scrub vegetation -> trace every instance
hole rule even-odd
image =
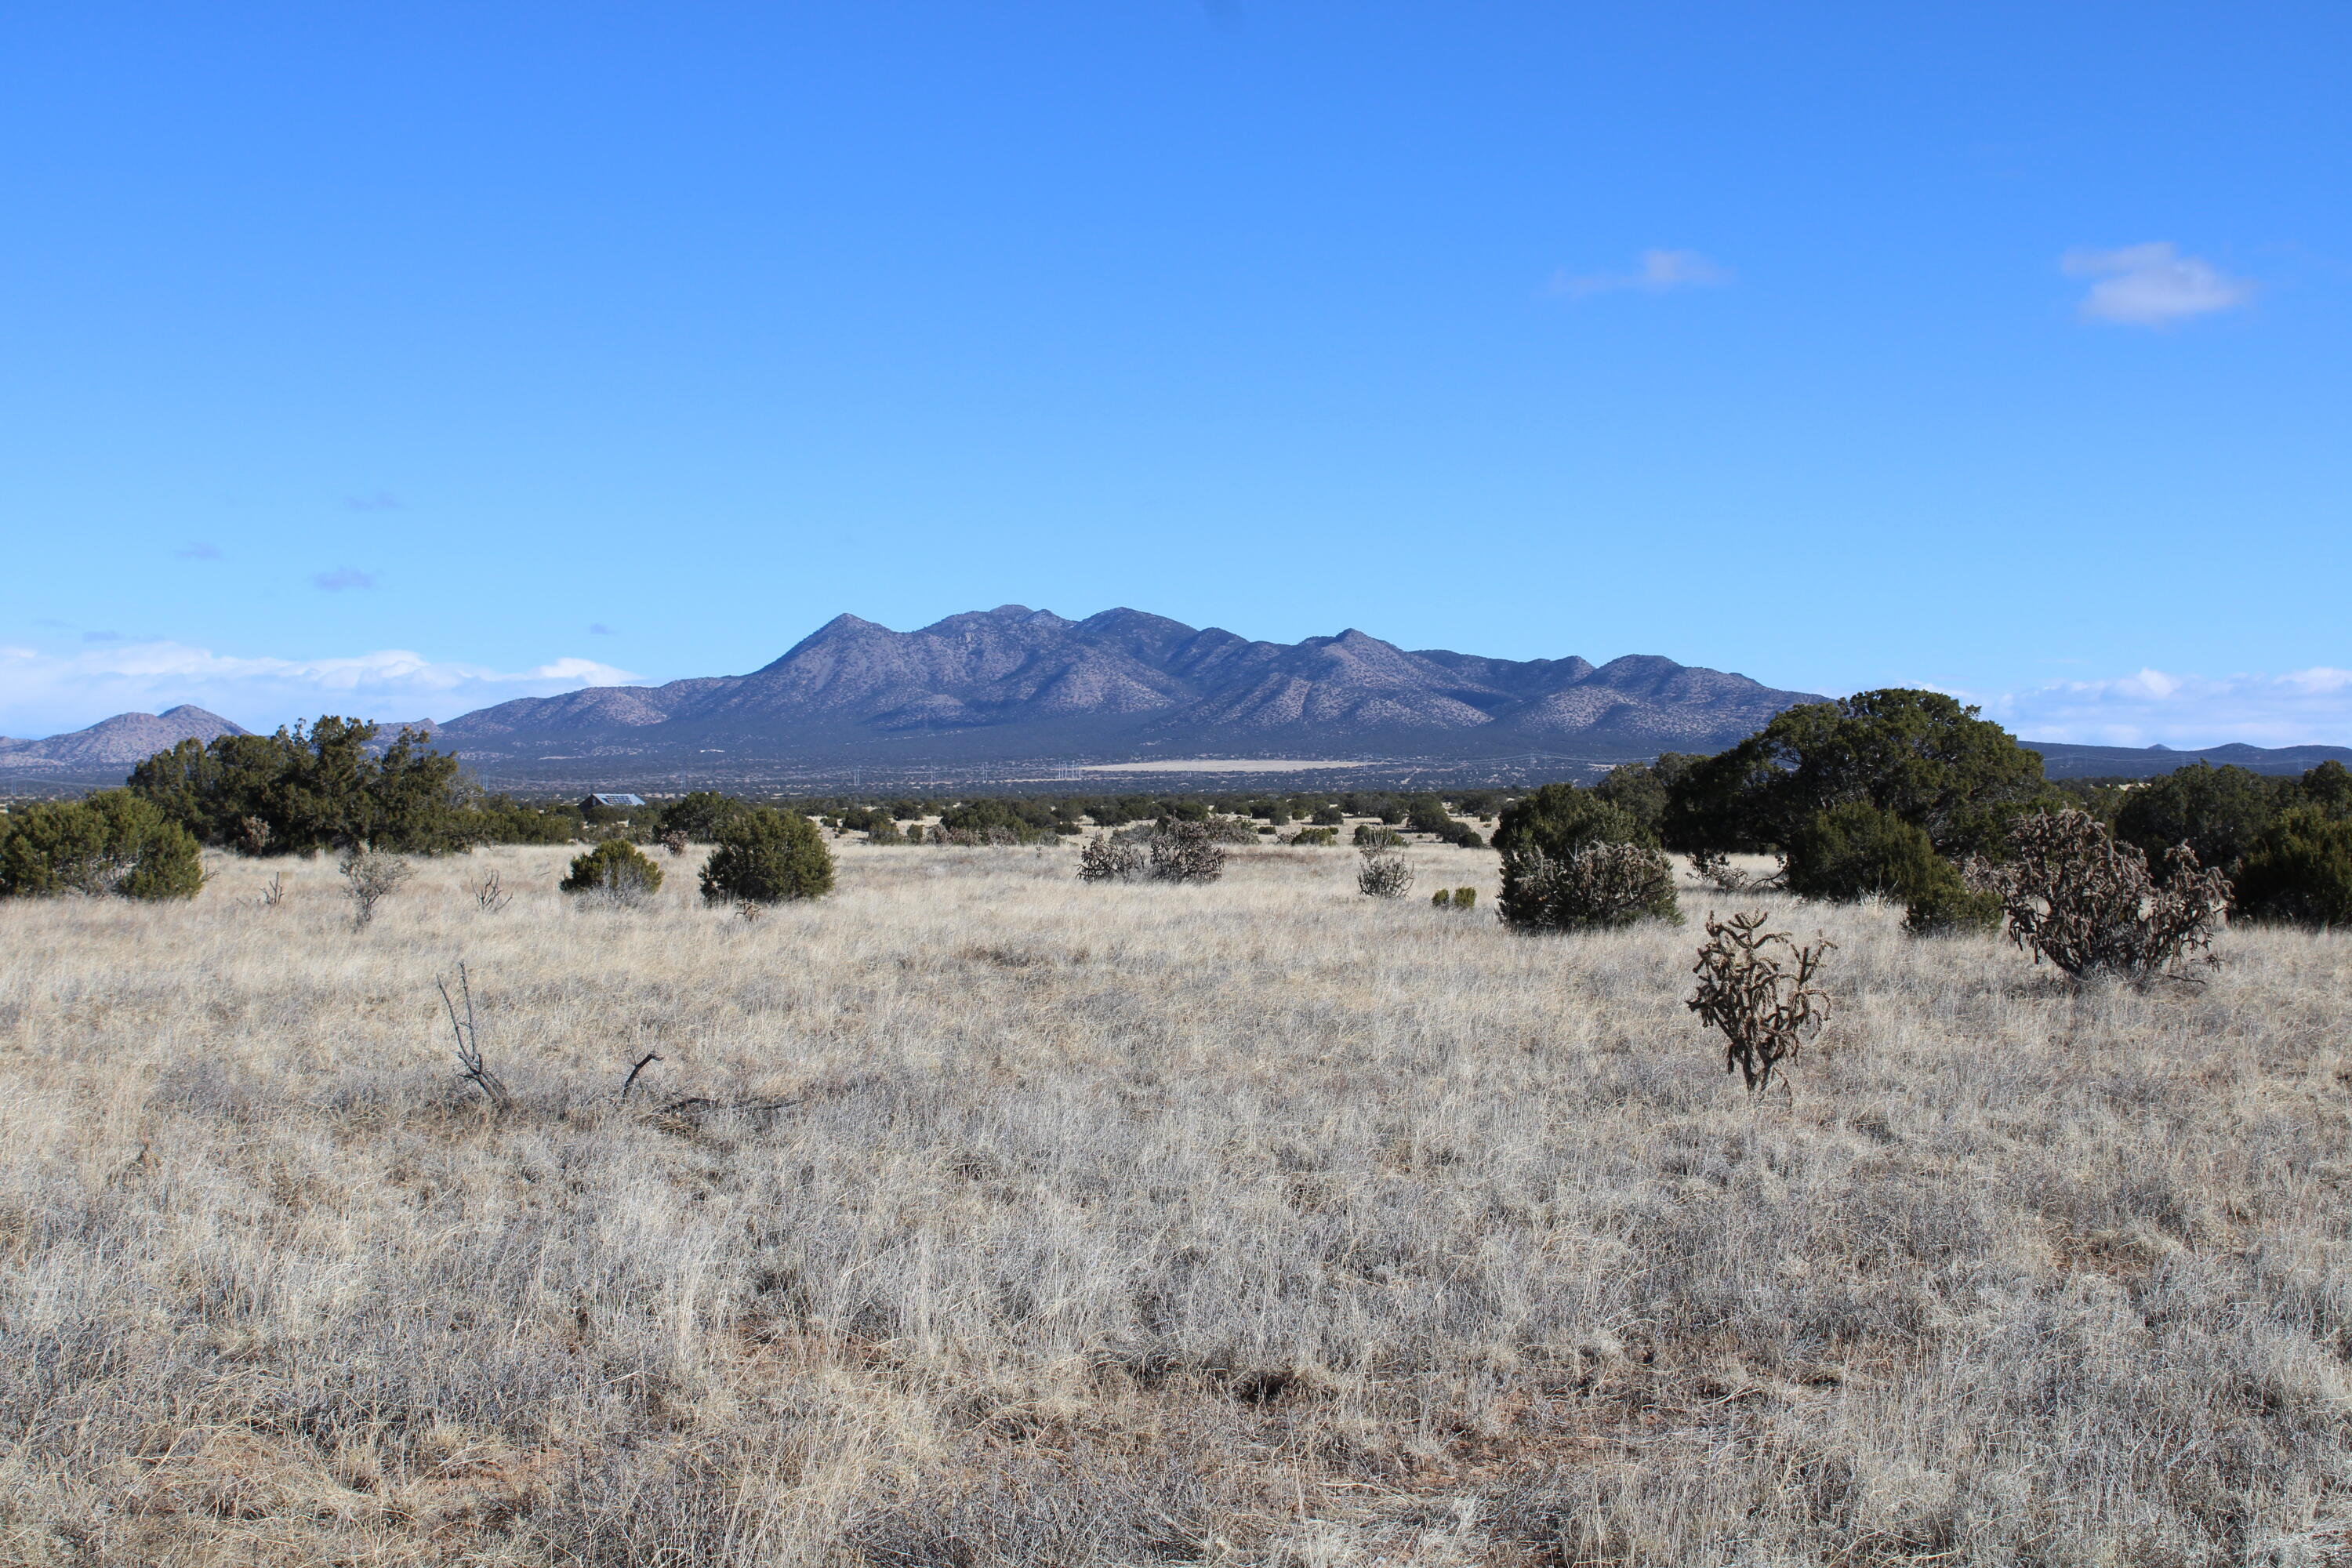
[[[1023,847],[839,847],[834,890],[743,921],[685,876],[591,918],[557,888],[577,849],[515,847],[414,859],[415,874],[357,930],[333,858],[208,856],[195,900],[7,899],[0,912],[0,1561],[47,1563],[2157,1563],[2326,1562],[2350,1520],[2352,943],[2342,933],[2240,923],[2220,933],[2203,985],[2070,978],[1989,931],[1909,935],[1899,902],[1741,892],[1737,909],[1818,945],[1827,1023],[1754,1094],[1725,1071],[1725,1035],[1688,1007],[1700,932],[1664,922],[1539,934],[1356,889],[1357,855],[1236,847],[1216,882],[1077,881],[1078,841]],[[1426,884],[1497,892],[1493,853],[1420,841],[1401,849]],[[1693,919],[1733,909],[1679,871]]]

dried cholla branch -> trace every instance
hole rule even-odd
[[[477,1021],[466,964],[459,963],[459,990],[464,1005],[463,1018],[459,1016],[457,999],[453,998],[445,979],[436,976],[436,984],[442,995],[455,1038],[455,1049],[466,1079],[480,1089],[496,1110],[502,1111],[510,1107],[511,1096],[500,1079],[487,1067],[479,1048]]]
[[[2158,886],[2139,848],[2117,842],[2100,822],[2082,811],[2067,810],[2021,818],[2009,832],[2012,860],[1998,866],[1972,858],[1965,872],[1971,886],[2000,899],[2012,942],[2074,977],[2105,970],[2143,985],[2158,977],[2191,980],[2182,968],[2197,953],[2208,966],[2218,963],[2210,951],[2216,927],[2226,914],[2231,886],[2219,868],[2203,868],[2186,843],[2168,853],[2168,879]]]
[[[1796,1055],[1804,1041],[1818,1033],[1827,1016],[1827,996],[1812,984],[1833,944],[1823,938],[1802,947],[1786,933],[1764,931],[1765,913],[1736,914],[1720,922],[1710,914],[1706,922],[1708,941],[1701,946],[1694,971],[1699,977],[1697,989],[1685,1005],[1726,1036],[1726,1071],[1739,1069],[1749,1092],[1768,1088],[1776,1065]]]

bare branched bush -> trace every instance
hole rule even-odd
[[[258,906],[265,909],[276,909],[282,900],[285,890],[283,874],[274,874],[269,883],[264,885],[257,898]]]
[[[688,851],[689,841],[685,830],[674,828],[660,834],[659,844],[673,857],[683,857]]]
[[[267,820],[248,815],[241,819],[235,839],[236,847],[248,856],[258,856],[264,853],[272,837],[272,830]]]
[[[488,1066],[480,1050],[477,1016],[467,965],[459,963],[459,996],[454,998],[445,979],[436,976],[436,982],[452,1029],[456,1052],[465,1078],[481,1091],[495,1110],[504,1111],[511,1103],[511,1095],[503,1081]],[[461,1016],[458,997],[464,1005]]]
[[[1689,858],[1693,874],[1720,892],[1734,893],[1748,890],[1753,879],[1748,871],[1732,864],[1728,853],[1719,850],[1700,850],[1692,852]]]
[[[352,905],[354,929],[364,929],[372,922],[377,905],[409,879],[414,868],[400,856],[362,846],[345,856],[338,868],[346,883],[346,894]]]
[[[2189,980],[2185,966],[2191,962],[2216,963],[2209,949],[2228,908],[2231,886],[2219,868],[2203,868],[2186,843],[2168,852],[2167,880],[2158,885],[2140,849],[2116,841],[2099,820],[2076,810],[2023,816],[2009,831],[2011,861],[1999,865],[1971,860],[1967,874],[1972,886],[1999,899],[2012,942],[2074,977],[2105,971],[2142,985],[2160,976]]]
[[[1507,854],[1499,916],[1507,924],[1527,931],[1617,928],[1645,920],[1680,921],[1672,868],[1660,851],[1644,845],[1594,841],[1556,858],[1533,847]]]
[[[1176,883],[1205,883],[1216,881],[1223,873],[1228,854],[1203,825],[1173,820],[1161,824],[1150,840],[1149,853],[1150,874],[1154,880]]]
[[[1414,879],[1413,871],[1404,857],[1391,849],[1369,846],[1363,852],[1358,876],[1359,891],[1367,896],[1384,899],[1400,898],[1409,891]]]
[[[486,912],[494,913],[501,911],[512,902],[513,894],[502,888],[500,874],[494,871],[474,889],[474,896],[478,908]]]
[[[1824,938],[1801,947],[1787,933],[1763,930],[1766,915],[1734,913],[1727,921],[1706,919],[1707,942],[1700,947],[1694,972],[1700,978],[1695,994],[1685,1005],[1726,1036],[1726,1072],[1738,1069],[1750,1092],[1768,1088],[1775,1068],[1819,1031],[1827,1016],[1827,995],[1812,984],[1833,944]]]
[[[1081,880],[1088,882],[1129,881],[1140,876],[1145,869],[1146,857],[1141,846],[1132,841],[1118,838],[1098,831],[1088,841],[1080,853],[1078,875]]]

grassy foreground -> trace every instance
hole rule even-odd
[[[1248,850],[1210,888],[1080,887],[1071,850],[844,849],[838,895],[750,922],[695,900],[688,860],[646,909],[577,909],[552,892],[565,853],[515,848],[428,863],[355,934],[331,862],[223,862],[194,905],[17,900],[0,919],[0,1561],[49,1563],[2200,1563],[2333,1562],[2352,1509],[2352,937],[2238,930],[2204,990],[2075,990],[1990,940],[1906,940],[1895,910],[1779,905],[1785,922],[1832,937],[1833,1024],[1781,1091],[1751,1104],[1685,1009],[1697,914],[1735,901],[1686,892],[1693,925],[1584,939],[1516,939],[1491,920],[1492,856],[1421,847],[1416,895],[1390,905],[1357,896],[1350,852]],[[515,1095],[499,1117],[457,1076],[434,980],[471,972],[486,1054]],[[1436,883],[1480,886],[1476,915],[1431,910]],[[493,869],[521,896],[491,913],[468,890]]]

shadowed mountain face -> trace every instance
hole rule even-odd
[[[1354,630],[1290,645],[1255,641],[1123,608],[1078,621],[1009,605],[902,633],[844,614],[769,665],[746,676],[679,680],[658,688],[605,688],[499,704],[437,727],[437,742],[485,761],[562,744],[605,756],[776,756],[901,761],[1179,754],[1184,751],[1264,756],[1366,753],[1490,756],[1570,747],[1627,752],[1717,749],[1747,735],[1784,708],[1822,698],[1767,688],[1746,678],[1636,655],[1598,668],[1580,658],[1509,662],[1441,651],[1408,651]]]
[[[0,739],[0,770],[91,769],[133,764],[191,738],[206,742],[223,734],[240,735],[249,732],[226,719],[188,703],[154,714],[133,712],[117,715],[81,731],[35,741]]]

